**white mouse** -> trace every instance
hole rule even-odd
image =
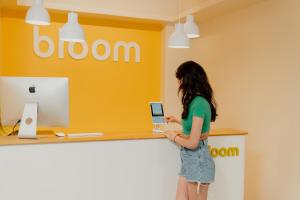
[[[65,137],[65,133],[61,132],[57,132],[54,134],[58,137]]]

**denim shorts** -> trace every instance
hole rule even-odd
[[[207,140],[205,141],[200,141],[198,148],[194,150],[188,149],[184,147],[181,147],[180,151],[180,155],[182,163],[181,169],[179,175],[184,177],[186,178],[188,182],[209,183],[213,183],[215,176],[215,164],[213,159],[208,149]]]

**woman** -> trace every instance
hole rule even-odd
[[[180,120],[173,116],[166,117],[166,121],[181,124],[183,129],[183,135],[179,135],[174,131],[168,131],[165,133],[169,140],[181,146],[180,154],[182,162],[176,197],[176,200],[207,200],[207,196],[209,184],[214,181],[215,171],[215,165],[208,149],[207,143],[208,133],[210,129],[210,122],[215,120],[217,115],[216,110],[216,104],[213,95],[213,91],[210,85],[206,74],[203,68],[197,63],[192,61],[188,61],[180,65],[176,73],[176,77],[179,83],[179,87],[178,92],[181,93],[182,97],[183,112]]]

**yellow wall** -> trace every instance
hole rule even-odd
[[[50,58],[41,58],[35,55],[33,51],[33,27],[24,23],[24,19],[6,17],[2,17],[1,20],[3,28],[2,33],[2,44],[3,54],[2,61],[3,67],[2,71],[3,75],[14,76],[64,76],[69,77],[70,85],[70,119],[71,123],[68,131],[76,132],[91,131],[116,132],[116,131],[129,132],[135,132],[148,131],[152,129],[148,102],[153,101],[160,100],[161,92],[160,88],[161,80],[160,74],[161,66],[161,30],[151,30],[134,29],[105,26],[84,25],[84,28],[89,46],[89,53],[88,57],[80,61],[72,59],[65,50],[65,59],[59,59],[57,46],[58,34],[58,28],[64,24],[53,22],[49,27],[41,27],[40,34],[49,36],[55,40],[55,54]],[[104,39],[110,42],[112,50],[115,42],[120,40],[137,42],[141,48],[141,63],[137,64],[132,60],[128,63],[124,63],[122,50],[120,56],[120,61],[115,63],[112,54],[109,59],[105,61],[96,61],[91,54],[91,44],[97,39]],[[45,48],[44,43],[40,47]]]
[[[180,62],[189,59],[194,59],[203,65],[207,71],[216,94],[216,98],[219,105],[219,117],[214,127],[233,127],[250,131],[247,137],[246,172],[246,200],[280,200],[284,199],[291,200],[300,200],[299,190],[300,180],[300,144],[299,126],[300,100],[300,22],[300,0],[268,0],[257,3],[245,8],[215,18],[200,24],[202,34],[201,38],[191,41],[192,48],[188,50],[181,50],[176,53],[172,50],[166,50],[168,55],[166,69],[172,75]],[[177,107],[171,111],[180,114],[180,102],[174,100],[178,82],[172,78],[166,85],[170,86],[165,89],[165,95],[168,101],[168,107]]]

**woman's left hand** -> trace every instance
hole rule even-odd
[[[177,134],[175,131],[168,131],[164,132],[164,134],[170,141],[174,142],[174,139]]]

